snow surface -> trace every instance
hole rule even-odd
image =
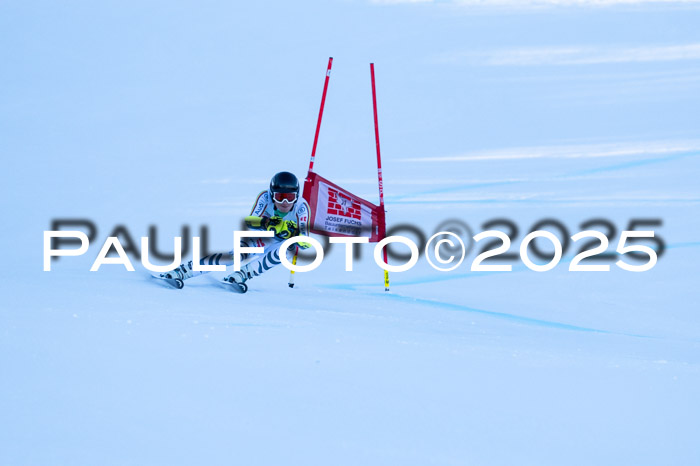
[[[381,271],[369,259],[369,245],[352,273],[343,272],[343,255],[334,249],[316,272],[296,275],[297,288],[286,287],[287,272],[279,268],[251,281],[247,295],[234,294],[217,284],[218,273],[190,280],[182,291],[164,287],[144,274],[109,265],[94,273],[87,272],[99,243],[88,258],[61,258],[50,273],[40,272],[40,226],[33,233],[32,261],[2,281],[4,304],[0,315],[4,464],[630,464],[692,464],[698,457],[698,389],[700,385],[700,326],[697,281],[698,243],[690,232],[698,230],[697,216],[688,219],[687,209],[698,200],[680,201],[681,192],[693,185],[649,189],[679,198],[636,202],[635,183],[664,179],[663,172],[697,169],[697,152],[686,158],[616,171],[614,176],[602,169],[613,161],[598,159],[600,170],[562,184],[556,171],[549,180],[521,173],[517,189],[509,184],[478,188],[479,195],[499,200],[497,206],[467,200],[459,204],[461,216],[477,228],[481,220],[507,214],[525,228],[544,215],[584,221],[594,214],[623,222],[628,216],[663,217],[665,225],[657,231],[668,243],[667,251],[652,271],[636,274],[612,268],[610,273],[569,273],[566,258],[555,270],[537,274],[516,263],[512,273],[470,273],[467,262],[454,272],[440,273],[429,268],[423,258],[411,272],[391,275],[392,292],[383,292]],[[436,202],[390,202],[414,191],[387,182],[391,220],[418,215],[429,225],[444,219]],[[624,196],[627,200],[547,202],[558,198],[585,197],[587,187],[605,178],[616,186],[597,195]],[[547,193],[524,200],[507,200],[510,191]],[[231,223],[231,215],[207,216],[215,226]],[[469,184],[450,190],[449,196],[471,196]],[[210,194],[187,195],[191,204],[207,203]],[[387,167],[388,181],[394,178],[401,165]],[[581,168],[576,158],[563,171]]]
[[[470,16],[453,10],[351,4],[311,10],[284,4],[272,15],[260,6],[178,7],[165,14],[153,5],[47,6],[38,15],[9,2],[1,7],[2,34],[12,46],[0,52],[13,71],[1,79],[2,209],[3,214],[0,322],[0,465],[173,465],[178,464],[305,465],[676,465],[700,464],[700,236],[700,135],[697,131],[698,73],[693,63],[590,64],[540,70],[452,65],[432,60],[439,52],[455,52],[455,39],[474,40],[483,49],[523,45],[516,31],[533,38],[531,44],[613,43],[617,54],[636,44],[689,42],[697,35],[695,10],[607,10]],[[209,225],[211,250],[229,250],[232,233],[276,170],[305,172],[329,48],[337,53],[317,161],[318,173],[373,201],[377,201],[367,61],[376,59],[389,226],[411,222],[430,235],[446,219],[461,219],[477,234],[490,219],[509,218],[521,229],[511,252],[534,223],[545,218],[559,219],[573,236],[587,219],[606,218],[622,231],[633,218],[662,219],[656,231],[668,247],[652,271],[632,274],[612,266],[611,272],[568,272],[573,246],[554,270],[537,274],[515,259],[512,272],[470,272],[476,248],[455,272],[437,273],[422,259],[410,272],[391,274],[391,292],[384,292],[382,271],[370,260],[372,245],[365,246],[352,274],[343,271],[344,255],[336,247],[317,271],[296,275],[296,288],[287,288],[288,272],[280,267],[252,281],[247,295],[234,294],[218,285],[221,272],[193,279],[181,291],[165,287],[144,273],[109,264],[94,273],[87,271],[105,239],[117,225],[125,225],[135,241],[157,225],[159,250],[169,250],[182,225]],[[56,217],[94,220],[98,238],[84,257],[55,260],[52,272],[42,272],[42,235]],[[585,31],[598,28],[607,33],[597,40]]]

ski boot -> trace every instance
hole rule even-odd
[[[176,288],[180,289],[184,287],[184,280],[185,280],[194,276],[193,266],[193,262],[189,261],[188,263],[183,263],[178,267],[171,271],[159,274],[159,277],[167,282],[172,286]]]
[[[245,282],[251,277],[247,273],[241,270],[242,271],[236,271],[232,273],[223,279],[223,281],[225,284],[233,286],[235,289],[241,293],[247,292],[248,288]]]

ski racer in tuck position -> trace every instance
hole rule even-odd
[[[299,197],[299,183],[297,177],[289,172],[279,172],[271,180],[269,189],[259,194],[249,216],[245,218],[246,225],[253,230],[267,230],[275,232],[275,236],[267,238],[245,238],[241,240],[241,247],[262,247],[265,251],[257,254],[241,253],[241,270],[233,272],[224,278],[224,282],[235,286],[242,292],[247,291],[247,281],[280,264],[279,250],[283,241],[294,236],[309,234],[309,205],[304,199]],[[168,272],[159,275],[164,280],[181,289],[185,280],[209,272],[193,270],[193,262],[189,261]],[[216,253],[201,258],[200,265],[233,265],[233,250],[228,253]],[[308,243],[299,242],[298,246],[303,249],[310,247]],[[293,254],[287,249],[288,258]]]

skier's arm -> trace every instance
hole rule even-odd
[[[275,217],[270,217],[265,215],[266,210],[270,201],[268,191],[262,191],[257,197],[250,214],[244,219],[247,227],[255,229],[268,230],[271,224],[273,226],[279,224],[279,219]]]
[[[265,211],[270,201],[269,196],[267,191],[262,191],[258,196],[249,215],[252,216],[256,216],[261,217]]]
[[[303,199],[296,215],[296,221],[292,220],[284,220],[279,217],[272,217],[251,215],[245,218],[246,225],[251,228],[274,231],[277,238],[286,239],[296,236],[308,236],[309,231],[308,218],[308,204]],[[304,243],[301,247],[304,248],[309,246]]]
[[[275,236],[281,239],[287,239],[293,236],[297,236],[299,232],[296,222],[292,221],[285,221],[278,217],[267,217],[249,216],[245,218],[245,222],[248,227],[258,229],[273,231],[275,232]]]
[[[297,235],[309,236],[309,211],[310,211],[308,203],[303,198],[299,201],[302,203],[297,213],[297,223],[298,231]]]
[[[302,202],[301,206],[297,212],[297,235],[304,236],[309,236],[309,213],[310,209],[308,203],[302,198],[300,202]],[[298,245],[300,249],[306,249],[312,246],[311,244],[303,242],[299,242]]]
[[[283,223],[279,217],[275,217],[259,216],[251,215],[244,218],[246,224],[249,228],[253,228],[265,230],[271,230],[278,231],[281,227],[281,223]]]

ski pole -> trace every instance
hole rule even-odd
[[[294,288],[294,275],[295,273],[292,269],[290,272],[289,282],[288,284],[290,288]],[[295,248],[295,253],[292,260],[292,264],[296,266],[298,254],[298,248],[299,247]]]

